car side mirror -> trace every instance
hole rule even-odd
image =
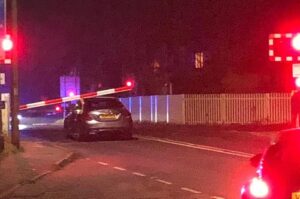
[[[256,167],[258,167],[261,159],[262,157],[262,153],[260,153],[258,154],[253,156],[250,160],[250,162],[251,166]]]

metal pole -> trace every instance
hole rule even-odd
[[[4,149],[4,138],[3,134],[4,136],[3,131],[2,116],[2,111],[0,108],[0,154]],[[2,93],[0,93],[0,100],[2,100]]]
[[[12,12],[12,37],[14,44],[13,54],[12,59],[12,111],[12,119],[11,123],[12,129],[12,140],[12,144],[18,148],[20,147],[20,138],[19,127],[18,129],[19,122],[17,117],[19,109],[19,89],[18,68],[18,59],[17,34],[18,30],[17,29],[17,0],[12,0],[12,6],[11,4]]]

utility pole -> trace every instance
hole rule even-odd
[[[12,98],[11,103],[12,101],[12,110],[11,108],[12,119],[11,123],[12,129],[12,140],[12,144],[18,148],[20,147],[20,139],[19,126],[18,128],[19,122],[17,117],[19,110],[19,88],[18,67],[18,49],[17,40],[18,36],[17,31],[18,33],[17,20],[17,0],[12,0],[11,3],[12,30],[12,37],[14,44],[12,59]]]

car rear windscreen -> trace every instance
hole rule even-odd
[[[86,103],[87,108],[90,110],[104,109],[117,108],[122,108],[123,106],[123,104],[117,100],[111,99],[103,99],[99,100],[91,100]]]

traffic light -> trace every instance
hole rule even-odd
[[[269,57],[270,61],[281,62],[299,62],[300,60],[300,33],[277,33],[275,34],[270,34],[269,37]]]
[[[4,50],[6,52],[11,51],[13,48],[13,41],[11,39],[10,35],[5,35],[5,36],[2,41],[1,46],[3,51]]]

